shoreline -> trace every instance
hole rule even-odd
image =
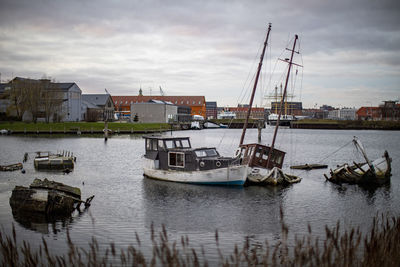
[[[348,121],[326,120],[298,120],[300,121],[291,122],[290,128],[297,129],[316,129],[337,130],[393,130],[397,131],[400,130],[400,121]]]

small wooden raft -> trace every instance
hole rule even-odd
[[[329,165],[321,164],[303,164],[305,165],[300,165],[290,166],[291,169],[296,169],[307,170],[318,169],[327,168],[328,166]]]

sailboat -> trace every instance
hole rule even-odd
[[[214,147],[210,147],[192,148],[189,137],[169,137],[157,135],[142,136],[145,139],[144,172],[145,177],[167,181],[196,184],[219,185],[244,185],[248,177],[252,165],[252,161],[250,161],[238,154],[233,157],[222,157]],[[271,24],[269,24],[263,50],[257,75],[258,79],[271,28]],[[245,124],[243,129],[247,128],[248,118]],[[251,106],[254,98],[254,88],[251,103]],[[275,162],[271,160],[271,165]]]
[[[293,65],[301,66],[293,62],[293,56],[295,52],[298,35],[295,35],[293,46],[293,48],[287,50],[291,51],[291,57],[282,61],[288,63],[288,68],[285,85],[276,122],[274,133],[271,146],[268,146],[256,143],[247,144],[243,144],[249,118],[260,73],[261,72],[262,64],[265,48],[261,56],[259,65],[251,96],[248,110],[239,145],[239,148],[235,154],[241,158],[242,164],[247,164],[250,168],[248,177],[247,178],[247,182],[251,184],[270,184],[274,185],[281,184],[288,184],[300,182],[301,178],[296,176],[284,173],[281,168],[283,164],[284,158],[286,153],[275,148],[275,143],[281,119],[284,102],[287,92],[287,88],[291,69]]]
[[[282,87],[282,83],[280,86],[280,92],[278,95],[278,88],[279,87],[275,86],[275,92],[273,96],[269,96],[269,98],[273,98],[275,101],[273,106],[271,103],[271,111],[272,113],[268,115],[267,120],[267,124],[272,125],[276,125],[278,118],[279,114],[278,113],[278,105],[279,101],[278,103],[279,96],[281,100],[283,98]],[[288,95],[287,94],[284,100],[284,111],[280,118],[279,126],[289,126],[292,121],[296,120],[296,116],[289,114],[290,108],[288,108],[288,104],[287,99]]]

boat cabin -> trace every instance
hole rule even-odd
[[[273,149],[269,163],[268,159],[271,148],[268,146],[263,145],[253,143],[255,144],[245,144],[240,146],[240,156],[242,160],[242,164],[248,164],[249,167],[258,167],[270,169],[274,167],[282,168],[283,163],[284,159],[286,153],[282,151],[277,149]]]
[[[189,137],[168,137],[156,135],[150,135],[142,137],[145,139],[145,153],[144,157],[154,161],[155,167],[157,169],[166,170],[189,171],[197,171],[208,170],[226,167],[239,164],[239,159],[228,157],[221,157],[217,150],[213,147],[209,148],[205,147],[199,148],[192,148]]]

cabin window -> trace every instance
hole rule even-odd
[[[215,149],[208,149],[204,150],[196,150],[195,152],[197,157],[214,157],[218,156],[218,154]]]
[[[168,165],[171,167],[177,167],[184,168],[184,153],[178,152],[169,152],[168,155]]]
[[[157,151],[157,142],[158,144],[157,140],[153,139],[147,139],[146,145],[146,149],[149,150],[153,150]]]
[[[184,148],[190,148],[189,140],[185,139],[186,140],[181,140],[182,146]]]
[[[176,140],[175,143],[176,147],[178,148],[182,148],[182,144],[180,140]]]
[[[195,151],[196,156],[199,157],[206,157],[207,155],[205,151],[203,150],[199,150]]]
[[[163,141],[162,140],[158,140],[158,146],[159,148],[163,148],[164,146],[163,145]]]
[[[175,148],[175,144],[173,140],[166,140],[165,143],[166,147],[170,149],[171,148]]]

